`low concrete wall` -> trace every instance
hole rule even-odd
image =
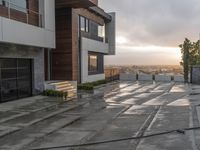
[[[155,81],[162,82],[171,82],[171,76],[167,75],[155,75]]]
[[[136,78],[136,74],[127,74],[123,73],[121,74],[120,75],[120,80],[123,81],[136,81],[137,79]]]
[[[138,77],[138,81],[153,81],[153,75],[143,74],[139,74]]]
[[[151,81],[156,80],[154,81],[161,82],[173,82],[171,81],[178,82],[184,82],[184,76],[182,75],[177,75],[173,76],[167,75],[155,75],[155,80],[153,77],[153,75],[145,74],[140,74],[139,73],[138,78],[136,74],[131,74],[121,73],[120,76],[120,80],[123,81],[138,81],[136,80],[141,81]],[[174,80],[171,79],[174,78]]]
[[[175,77],[174,75],[174,82],[184,82],[184,77],[180,75],[176,75]]]

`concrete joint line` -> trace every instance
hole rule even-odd
[[[146,131],[151,125],[154,121],[155,117],[158,113],[161,108],[161,106],[155,106],[155,109],[154,110],[148,117],[141,127],[136,135],[136,137],[139,137],[144,135]],[[137,148],[141,140],[142,139],[137,139],[139,140],[135,140],[131,141],[133,142],[133,150],[137,150]]]

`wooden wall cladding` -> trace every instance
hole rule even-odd
[[[39,4],[38,0],[28,0],[28,9],[33,11],[27,11],[27,13],[13,9],[10,9],[10,19],[11,19],[25,23],[31,24],[32,25],[39,26],[39,14],[33,13],[35,12],[39,12]],[[9,18],[9,12],[8,7],[7,7],[0,5],[0,16],[4,17]]]
[[[99,24],[104,25],[104,21],[105,22],[103,18],[93,13],[86,9],[82,8],[80,9],[74,9],[74,10],[77,14],[85,17]]]
[[[78,77],[77,70],[78,72],[77,65],[78,61],[77,56],[77,49],[79,48],[75,48],[78,46],[77,40],[78,42],[78,25],[76,21],[73,17],[74,17],[71,8],[63,8],[61,9],[56,9],[56,49],[51,51],[52,65],[52,80],[77,80],[77,75]],[[77,34],[77,36],[74,35]]]

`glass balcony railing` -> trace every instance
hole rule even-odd
[[[0,12],[0,16],[8,18],[14,20],[18,21],[32,25],[40,27],[42,27],[42,14],[40,14],[40,13],[27,8],[25,8],[14,3],[13,3],[9,0],[3,0],[2,2],[1,0],[0,7],[1,11]]]

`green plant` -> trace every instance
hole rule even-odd
[[[78,89],[81,90],[93,90],[94,88],[94,86],[89,84],[80,84],[82,85],[78,85]]]
[[[44,96],[59,97],[62,97],[66,99],[67,99],[68,93],[68,92],[59,91],[51,90],[45,90],[43,93]]]
[[[78,89],[81,90],[94,90],[94,87],[104,84],[108,83],[107,82],[106,80],[101,80],[93,82],[92,82],[81,84],[78,85]]]

